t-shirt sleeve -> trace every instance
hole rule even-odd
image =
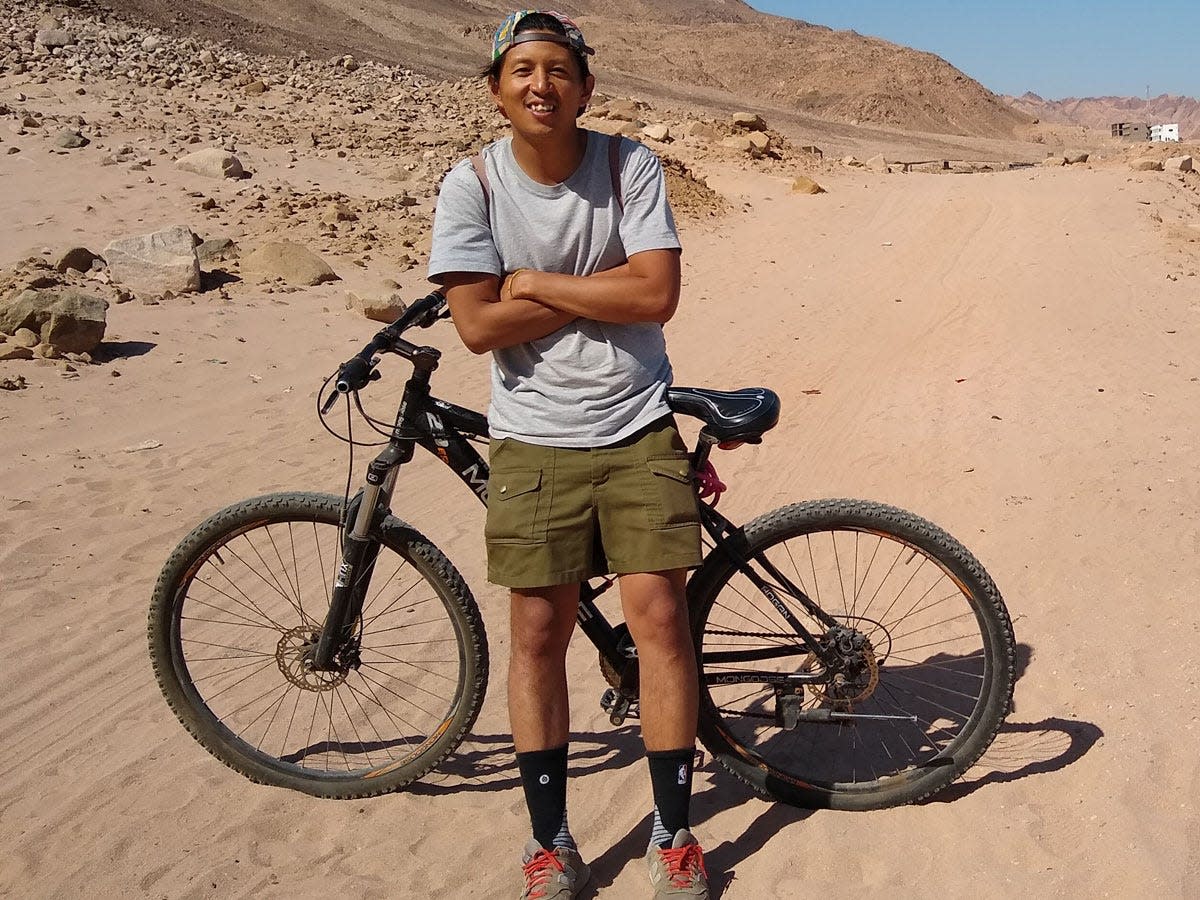
[[[501,261],[493,239],[482,187],[469,159],[465,160],[452,169],[444,178],[436,206],[428,271],[429,280],[440,284],[443,275],[453,272],[477,272],[501,276],[502,270]]]
[[[624,208],[619,229],[626,256],[649,250],[681,248],[673,215],[669,205],[664,173],[659,159],[651,150],[636,142],[622,140],[621,186]]]

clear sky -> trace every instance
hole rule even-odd
[[[1109,95],[1145,97],[1148,85],[1151,95],[1174,94],[1200,98],[1200,3],[1169,0],[1144,3],[1131,2],[1051,0],[987,3],[929,0],[747,0],[756,9],[842,30],[848,29],[937,54],[996,93],[1018,95],[1030,90],[1047,99]]]

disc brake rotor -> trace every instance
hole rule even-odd
[[[310,627],[298,626],[283,633],[276,647],[275,656],[277,664],[285,679],[293,685],[310,692],[326,692],[335,689],[345,681],[348,670],[328,671],[317,671],[312,669],[309,664],[311,652],[315,647],[320,635]]]

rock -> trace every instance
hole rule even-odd
[[[76,37],[72,32],[61,28],[49,28],[36,32],[35,43],[49,49],[66,47],[76,44]]]
[[[290,285],[311,286],[340,279],[325,261],[302,245],[287,241],[265,243],[243,259],[241,268],[244,273],[270,278],[280,278]]]
[[[1193,157],[1184,155],[1186,156],[1173,157],[1166,160],[1164,166],[1166,171],[1185,173],[1193,171]]]
[[[766,122],[759,115],[747,112],[735,112],[731,118],[730,122],[733,127],[749,131],[765,131],[767,127]]]
[[[857,168],[864,167],[865,164],[852,155],[844,157],[841,161],[844,166],[848,167]]]
[[[346,298],[346,308],[357,312],[371,320],[390,324],[395,321],[403,314],[407,307],[400,293],[388,291],[383,297],[372,297],[359,292],[347,291]]]
[[[887,174],[892,171],[886,159],[883,155],[878,155],[866,161],[865,166],[872,171]]]
[[[1163,171],[1163,161],[1151,158],[1143,157],[1132,160],[1130,164],[1130,168],[1135,171]]]
[[[209,264],[237,258],[238,250],[236,243],[231,239],[226,237],[206,240],[196,247],[197,257],[202,264]]]
[[[1077,151],[1069,151],[1064,154],[1065,163],[1071,165],[1087,163],[1091,155],[1087,152]]]
[[[182,225],[154,233],[118,239],[110,243],[103,252],[113,279],[126,285],[142,295],[160,295],[169,291],[175,294],[193,292],[200,290],[200,268],[195,248],[196,240],[190,229]]]
[[[17,375],[18,376],[0,378],[0,389],[14,391],[27,388],[28,384],[23,376]]]
[[[664,124],[653,124],[645,127],[642,131],[643,135],[652,140],[662,142],[666,142],[671,139],[670,130],[668,126]]]
[[[721,146],[733,150],[746,153],[751,152],[754,146],[748,137],[744,135],[733,135],[724,138],[721,142]]]
[[[685,128],[684,133],[688,136],[697,138],[712,143],[720,141],[722,137],[721,133],[714,127],[708,123],[700,122],[691,122]]]
[[[1040,164],[1045,167],[1061,167],[1067,164],[1066,158],[1062,154],[1048,157]]]
[[[159,48],[163,45],[163,41],[158,35],[149,35],[142,40],[141,45],[141,49],[145,52],[151,52]]]
[[[89,139],[82,135],[79,131],[71,129],[63,129],[56,136],[54,140],[55,145],[61,148],[68,149],[76,149],[86,146],[90,143]]]
[[[320,221],[327,224],[335,224],[339,222],[350,222],[357,221],[358,217],[344,202],[338,202],[330,203],[325,209],[320,217]]]
[[[641,111],[636,102],[630,99],[612,99],[602,109],[607,118],[626,121],[636,121]]]
[[[32,348],[10,342],[0,342],[0,361],[17,360],[28,360],[33,359],[34,355]]]
[[[771,140],[769,136],[762,132],[756,131],[751,133],[747,136],[752,145],[752,153],[756,156],[760,156],[766,153],[771,145]]]
[[[804,145],[799,148],[801,152],[803,152],[816,157],[819,159],[823,159],[823,151],[818,145]]]
[[[57,290],[27,290],[8,301],[0,309],[0,331],[15,333],[19,329],[28,329],[38,335],[41,343],[34,354],[45,357],[48,347],[57,353],[66,352],[84,353],[93,350],[103,338],[106,325],[107,300],[71,288]]]
[[[337,63],[340,67],[346,71],[351,72],[355,71],[359,68],[359,64],[353,56],[349,55],[344,55]]]
[[[791,189],[793,193],[808,194],[812,195],[826,193],[825,189],[809,177],[801,175],[796,177],[793,182]]]
[[[614,129],[613,133],[623,136],[632,137],[638,136],[641,132],[641,124],[635,121],[621,121],[620,125]]]
[[[245,85],[243,88],[244,93],[248,95],[260,95],[265,93],[268,89],[266,84],[260,80],[255,80]]]
[[[85,247],[76,247],[68,250],[60,256],[55,265],[55,270],[60,273],[65,273],[69,270],[73,270],[86,273],[91,269],[93,262],[102,259]]]
[[[244,176],[244,169],[238,157],[222,149],[214,148],[207,148],[186,155],[176,160],[175,166],[183,170],[208,177],[238,179]]]
[[[21,327],[16,329],[10,341],[21,347],[32,348],[41,342],[39,335],[27,327]]]
[[[212,65],[215,61],[215,56],[210,49],[204,49],[199,52],[197,58],[199,63],[203,65]]]

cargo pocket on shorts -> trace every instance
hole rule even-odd
[[[698,502],[693,482],[689,458],[685,455],[647,458],[646,465],[651,477],[650,493],[647,498],[651,527],[656,529],[697,524],[699,520]]]
[[[546,540],[549,492],[544,489],[542,469],[524,470],[517,469],[494,474],[489,485],[488,504],[485,531],[485,542],[499,544],[535,544]]]

